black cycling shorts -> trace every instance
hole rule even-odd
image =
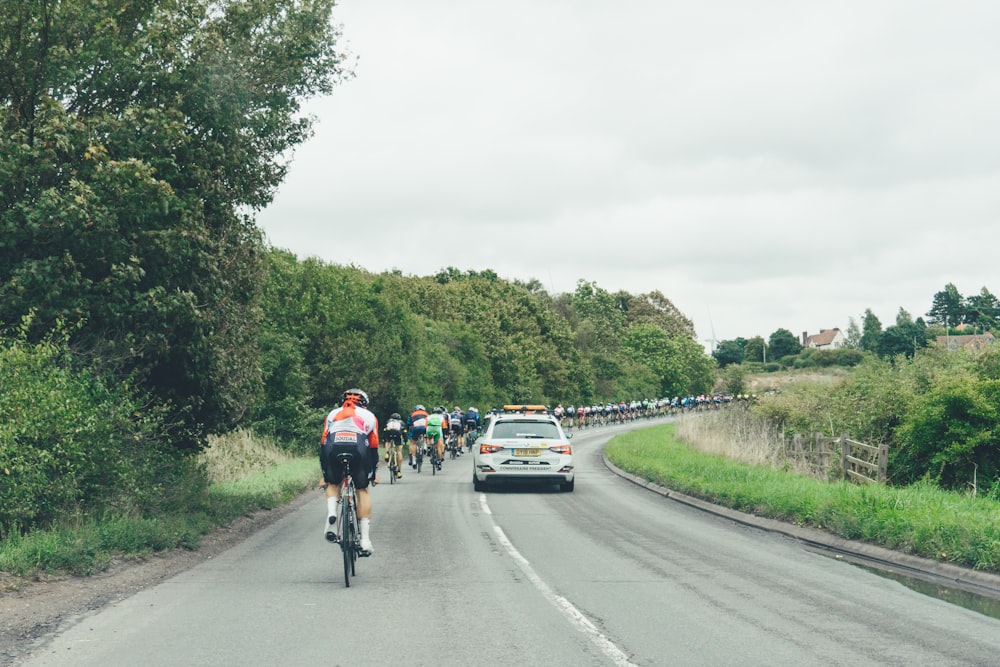
[[[336,431],[329,433],[321,448],[320,461],[324,479],[329,484],[339,484],[343,477],[344,471],[339,456],[346,453],[351,455],[350,465],[349,469],[356,489],[365,489],[368,485],[371,472],[369,447],[367,435],[346,431]]]
[[[385,439],[387,446],[398,446],[402,445],[403,440],[403,436],[402,432],[392,431],[385,431]]]

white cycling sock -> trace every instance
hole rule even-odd
[[[369,540],[370,519],[366,518],[363,518],[359,520],[360,526],[360,540]]]
[[[337,517],[337,511],[339,503],[339,499],[335,497],[327,497],[328,513],[328,517]]]

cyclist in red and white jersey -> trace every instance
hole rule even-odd
[[[357,513],[359,520],[362,555],[370,555],[373,551],[370,535],[370,519],[372,511],[372,503],[368,488],[370,480],[377,484],[379,479],[376,472],[378,461],[378,420],[368,408],[368,395],[360,389],[348,389],[343,394],[341,406],[332,410],[325,420],[320,458],[326,489],[328,516],[323,530],[327,541],[336,542],[339,538],[335,531],[338,505],[340,497],[340,484],[344,471],[336,455],[338,450],[349,449],[357,454],[352,460],[350,468],[357,494]]]

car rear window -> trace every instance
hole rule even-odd
[[[553,422],[543,421],[502,421],[495,424],[492,434],[494,438],[502,439],[513,438],[559,438],[558,427]]]

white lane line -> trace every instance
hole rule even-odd
[[[586,635],[599,649],[617,665],[621,667],[636,667],[629,660],[626,654],[600,632],[596,626],[566,598],[554,592],[533,569],[528,562],[513,545],[493,518],[484,493],[480,498],[480,503],[483,513],[489,516],[498,539],[504,548],[528,579],[545,598],[567,617],[571,624]]]

